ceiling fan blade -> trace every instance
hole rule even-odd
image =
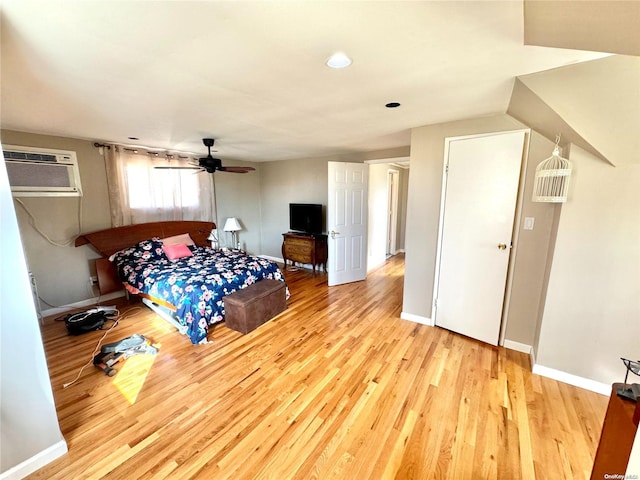
[[[201,168],[196,166],[155,166],[152,168],[157,169],[172,169],[176,170],[180,169],[184,169],[201,170]]]
[[[222,167],[218,170],[233,173],[246,173],[250,171],[254,171],[256,169],[252,167],[238,167],[231,166],[227,167]]]
[[[213,157],[211,154],[211,148],[214,144],[215,140],[212,138],[203,138],[203,144],[208,148],[208,153],[206,157],[202,157],[197,160],[197,163],[193,162],[190,162],[191,167],[183,166],[161,166],[154,168],[177,169],[192,169],[201,171],[205,171],[212,174],[218,171],[234,173],[245,173],[256,170],[254,167],[223,167],[221,159]]]

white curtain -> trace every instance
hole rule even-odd
[[[188,162],[197,160],[186,155],[169,152],[158,152],[139,148],[135,149],[118,145],[109,145],[104,148],[112,225],[116,227],[125,225],[168,220],[199,220],[216,222],[216,211],[213,179],[211,174],[190,169],[156,169],[157,166],[190,166]]]

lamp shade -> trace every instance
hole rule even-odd
[[[234,232],[239,231],[242,229],[237,218],[233,217],[229,217],[226,221],[223,229],[227,232]]]
[[[206,239],[209,241],[217,241],[217,231],[216,229],[212,229],[210,233],[208,238]]]

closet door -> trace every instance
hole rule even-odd
[[[511,246],[514,218],[525,137],[524,131],[481,136],[447,139],[447,155],[443,185],[438,273],[435,300],[435,324],[439,326],[494,345],[498,344]]]

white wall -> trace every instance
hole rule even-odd
[[[231,246],[232,240],[231,233],[222,231],[227,217],[237,217],[243,229],[238,232],[238,240],[246,251],[253,254],[258,254],[262,252],[261,237],[260,179],[260,164],[245,162],[224,162],[229,166],[237,165],[252,166],[257,170],[243,174],[238,174],[219,172],[215,172],[215,182],[218,220],[217,224],[220,246]]]
[[[572,146],[569,159],[574,163],[568,202],[562,206],[536,358],[536,364],[607,384],[624,380],[624,367],[619,357],[625,357],[637,360],[640,354],[640,164],[629,164],[613,167],[576,146]]]
[[[0,168],[0,213],[2,230],[0,237],[0,318],[0,415],[0,478],[21,478],[68,451],[60,431],[35,307],[32,296],[22,244],[8,182],[5,163],[2,158]]]
[[[389,168],[389,164],[370,164],[369,169],[368,218],[368,244],[367,267],[368,271],[382,264],[386,259],[387,229],[388,184],[387,175]]]
[[[261,253],[273,258],[282,258],[281,249],[283,239],[282,234],[289,231],[289,203],[315,203],[324,205],[325,222],[326,216],[328,173],[327,160],[321,159],[314,160],[288,161],[275,161],[261,164],[261,195],[260,199],[261,217]]]
[[[517,247],[513,252],[512,261],[514,275],[512,279],[510,296],[506,315],[507,321],[505,338],[512,342],[530,346],[534,345],[537,331],[541,321],[544,298],[548,278],[549,260],[553,254],[553,241],[555,237],[556,215],[561,207],[557,204],[531,202],[534,187],[536,166],[542,161],[551,156],[554,144],[533,130],[530,135],[528,158],[524,173],[525,179],[519,228],[518,232]],[[534,230],[523,230],[524,221],[528,217],[534,219]]]

